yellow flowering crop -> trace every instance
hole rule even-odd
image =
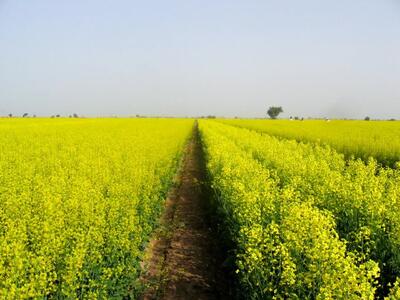
[[[135,283],[140,273],[140,261],[144,247],[162,209],[165,196],[171,184],[186,140],[191,132],[193,120],[137,119],[0,119],[0,299],[42,299],[46,298],[63,299],[119,299],[135,291]]]
[[[400,161],[400,121],[355,121],[333,120],[328,122],[320,120],[291,121],[287,120],[222,120],[226,123],[259,131],[285,138],[294,139],[298,141],[309,141],[320,144],[327,144],[348,157],[355,156],[367,161],[369,157],[373,157],[382,164],[393,166]]]
[[[400,188],[400,170],[381,168],[373,158],[366,163],[360,160],[348,159],[326,146],[280,139],[254,131],[226,125],[213,121],[201,121],[200,127],[207,156],[207,165],[213,187],[216,192],[216,205],[223,220],[229,239],[235,243],[237,272],[247,296],[254,299],[279,299],[284,298],[315,299],[372,299],[378,294],[382,295],[400,274],[400,214],[399,210]],[[398,293],[398,289],[392,288],[393,293]]]

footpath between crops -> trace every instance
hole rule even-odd
[[[164,214],[161,221],[161,225],[150,242],[148,247],[144,269],[146,270],[143,280],[146,287],[141,299],[145,300],[154,299],[230,299],[231,295],[226,273],[223,269],[223,254],[218,243],[218,239],[212,224],[212,218],[210,214],[209,195],[206,183],[206,175],[204,157],[196,123],[193,134],[188,144],[179,175],[178,184],[172,190],[167,200]]]

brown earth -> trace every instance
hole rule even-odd
[[[178,180],[178,185],[172,189],[166,203],[165,211],[161,221],[161,225],[151,241],[147,251],[147,260],[144,267],[147,271],[143,279],[147,287],[140,299],[144,300],[155,299],[177,300],[182,299],[230,299],[228,285],[222,266],[222,255],[210,221],[208,195],[205,185],[206,174],[202,151],[197,126],[195,126],[192,138],[188,144]]]

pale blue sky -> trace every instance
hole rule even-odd
[[[262,117],[269,105],[282,105],[286,116],[293,115],[321,117],[362,117],[366,115],[378,118],[400,117],[400,0],[362,0],[224,1],[169,1],[31,0],[0,0],[0,114],[29,112],[38,115],[79,113],[87,115],[136,114],[189,116],[208,114],[227,116]]]

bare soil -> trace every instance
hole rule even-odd
[[[219,247],[216,235],[212,228],[209,205],[209,199],[206,186],[206,175],[202,149],[199,138],[197,126],[195,126],[192,138],[188,144],[178,180],[179,184],[171,191],[166,203],[165,211],[161,221],[161,225],[151,241],[147,251],[147,259],[144,267],[147,271],[143,279],[147,287],[141,298],[142,300],[157,299],[175,300],[182,299],[227,299],[231,298],[222,266],[222,260],[223,256]]]

